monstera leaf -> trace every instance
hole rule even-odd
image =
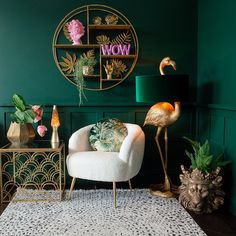
[[[126,126],[119,120],[115,118],[111,119],[107,119],[100,121],[95,125],[94,125],[90,131],[89,141],[93,149],[99,151],[115,152],[119,152],[121,146],[123,141],[127,135],[128,133]]]

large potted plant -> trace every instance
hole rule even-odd
[[[210,153],[210,146],[208,140],[207,140],[202,144],[198,142],[185,137],[185,139],[192,145],[193,152],[185,151],[187,156],[191,159],[191,165],[189,169],[186,169],[183,165],[181,166],[182,174],[180,174],[180,178],[181,184],[179,188],[179,202],[186,208],[197,213],[210,213],[214,210],[218,209],[220,205],[224,204],[224,198],[225,192],[221,189],[222,183],[222,176],[220,175],[221,167],[222,167],[229,163],[229,161],[222,161],[222,155],[216,156]]]
[[[17,145],[25,144],[30,142],[35,138],[35,134],[34,129],[31,123],[35,123],[41,120],[41,124],[37,127],[37,131],[42,138],[46,133],[47,129],[43,124],[42,126],[42,120],[43,110],[41,106],[37,105],[32,106],[30,105],[26,105],[26,104],[22,96],[15,94],[14,94],[12,98],[12,102],[15,107],[16,111],[12,114],[11,115],[11,123],[9,129],[7,133],[7,137],[12,144]]]

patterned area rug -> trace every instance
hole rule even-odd
[[[68,201],[68,191],[65,195],[65,200],[53,202],[11,202],[0,217],[0,236],[18,236],[22,235],[39,236],[73,236],[88,235],[99,236],[126,235],[135,236],[156,235],[160,236],[169,235],[191,236],[198,235],[206,235],[197,224],[179,203],[176,199],[172,198],[168,199],[164,198],[153,197],[147,189],[134,189],[133,191],[123,190],[117,190],[117,209],[113,208],[113,197],[112,190],[82,190],[74,191],[72,195],[72,199]]]

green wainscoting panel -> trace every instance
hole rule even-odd
[[[236,111],[236,95],[235,91],[236,83],[235,75],[236,35],[235,27],[236,23],[236,0],[221,1],[206,0],[198,0],[198,53],[197,84],[198,102],[205,105],[205,109],[198,109],[198,118],[197,127],[198,135],[203,138],[209,138],[225,146],[225,158],[232,161],[231,167],[231,177],[226,183],[229,190],[230,198],[230,211],[236,216],[236,140],[235,136],[236,132],[236,121],[235,117]]]
[[[138,124],[142,127],[145,117],[151,105],[134,106],[136,105],[123,106],[118,106],[57,106],[60,118],[61,124],[58,131],[59,133],[59,137],[64,140],[67,146],[71,134],[80,128],[90,124],[95,123],[103,118],[112,117],[118,118],[125,122]],[[182,140],[181,141],[182,134],[188,132],[188,135],[192,136],[195,129],[195,125],[193,121],[194,114],[194,110],[192,106],[185,106],[183,110],[182,118],[176,123],[177,129],[174,124],[170,129],[176,129],[173,135],[170,131],[169,138],[170,151],[169,154],[169,167],[171,175],[173,178],[173,182],[178,182],[178,176],[180,173],[179,165],[184,163],[187,159],[184,154],[184,150]],[[154,138],[156,133],[156,127],[151,126],[147,126],[143,128],[146,137],[145,148],[145,153],[142,167],[140,173],[134,178],[133,183],[135,187],[147,187],[152,183],[163,182],[163,174],[160,159]],[[10,122],[9,114],[16,110],[12,107],[0,107],[0,122],[1,146],[7,143],[6,135]],[[50,140],[52,131],[50,126],[52,106],[46,106],[44,110],[43,122],[48,128],[48,132],[44,138],[37,137],[37,139],[45,139]],[[95,182],[79,180],[78,182],[80,187],[88,188],[96,186],[97,187],[107,187]],[[71,180],[71,178],[67,175],[67,188]]]
[[[223,186],[226,192],[225,203],[226,207],[236,216],[236,140],[235,136],[236,132],[236,110],[223,108],[219,105],[214,105],[214,107],[210,106],[201,107],[197,107],[197,136],[203,140],[208,139],[223,147],[225,152],[224,155],[224,159],[232,161],[228,166],[224,167],[222,171],[224,179],[224,184]]]
[[[129,115],[130,115],[128,111],[126,112],[122,112],[118,111],[116,112],[104,112],[104,118],[117,118],[124,122],[128,122],[130,119],[129,120]]]
[[[232,162],[230,166],[231,166],[232,169],[230,169],[231,174],[230,179],[231,181],[227,184],[229,185],[228,187],[230,190],[230,198],[231,200],[230,209],[236,216],[236,136],[236,111],[234,112],[233,113],[233,118],[231,113],[230,117],[227,117],[225,121],[225,150],[227,159],[231,161]]]
[[[145,118],[147,114],[147,112],[149,108],[150,107],[148,107],[146,112],[141,111],[137,110],[135,113],[135,118],[136,124],[140,125],[142,127],[144,123]]]
[[[182,110],[182,113],[180,117],[173,125],[168,128],[170,134],[175,135],[175,134],[179,136],[179,135],[192,134],[195,130],[194,131],[195,117],[195,111],[193,110]]]
[[[210,118],[210,140],[211,140],[219,144],[224,145],[225,131],[225,124],[224,119],[225,121],[225,116],[224,116],[218,112],[216,112],[212,114]]]
[[[97,123],[95,122],[98,120],[99,116],[97,112],[87,112],[77,111],[79,112],[74,112],[70,113],[71,121],[70,120],[71,126],[71,131],[74,132],[80,128],[81,128],[89,124]]]

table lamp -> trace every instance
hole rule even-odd
[[[58,146],[59,143],[58,128],[60,126],[60,122],[58,113],[56,105],[54,105],[53,108],[52,113],[51,124],[52,130],[51,145],[54,147]]]
[[[186,101],[188,96],[188,75],[183,74],[179,74],[165,75],[163,70],[165,66],[171,65],[176,70],[176,66],[175,62],[168,57],[166,57],[161,61],[160,66],[160,71],[161,75],[150,75],[136,76],[136,102],[152,102],[156,104],[151,107],[146,116],[145,120],[144,125],[152,125],[157,127],[155,139],[160,156],[165,179],[164,184],[159,186],[159,188],[155,187],[150,189],[151,193],[156,196],[167,197],[172,197],[174,194],[172,190],[170,180],[167,171],[168,149],[168,141],[167,128],[171,125],[177,121],[181,114],[180,103],[182,101]],[[165,152],[164,156],[162,149],[160,145],[159,138],[162,130],[164,130]],[[174,106],[170,103],[170,102],[174,102]]]

